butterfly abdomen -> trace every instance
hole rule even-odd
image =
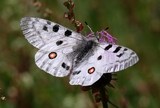
[[[84,46],[80,48],[82,49],[79,49],[79,54],[78,52],[75,58],[75,64],[77,64],[81,61],[82,61],[84,57],[85,59],[85,56],[89,54],[93,48],[93,45],[94,47],[96,43],[92,40],[89,41],[85,42],[87,43],[83,43],[85,44],[81,46]]]

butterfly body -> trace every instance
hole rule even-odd
[[[85,60],[87,60],[88,56],[92,54],[93,50],[93,48],[94,48],[96,44],[93,40],[88,40],[90,41],[87,41],[80,46],[81,47],[77,49],[77,53],[74,59],[74,62],[75,66],[79,64],[77,63],[80,63]]]
[[[138,57],[135,52],[125,47],[105,42],[100,43],[96,38],[87,38],[78,33],[64,27],[56,23],[46,20],[38,18],[26,17],[21,19],[21,27],[26,39],[34,46],[39,49],[35,56],[35,62],[38,67],[48,73],[54,76],[61,77],[63,77],[69,75],[70,77],[70,84],[73,85],[79,85],[86,86],[91,85],[101,78],[101,76],[105,73],[110,73],[119,71],[127,68],[131,66],[137,62],[138,61]]]

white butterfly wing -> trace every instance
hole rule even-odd
[[[41,49],[36,53],[35,58],[36,65],[41,69],[50,74],[54,76],[61,77],[68,75],[72,67],[72,56],[68,56],[68,54],[73,52],[83,41],[84,38],[80,34],[66,28],[60,25],[50,21],[38,18],[26,17],[21,19],[21,29],[22,29],[26,39],[34,46],[37,48]]]
[[[139,60],[138,57],[135,52],[125,47],[117,45],[114,45],[106,43],[100,43],[99,46],[96,47],[93,52],[93,55],[91,56],[86,60],[81,63],[77,68],[73,69],[73,73],[70,76],[70,84],[73,85],[80,85],[87,86],[91,85],[99,79],[104,74],[102,73],[107,73],[116,72],[127,68],[133,65]]]
[[[25,17],[21,19],[21,21],[20,25],[24,35],[25,35],[25,38],[35,47],[40,49],[42,47],[47,44],[52,42],[53,41],[57,40],[57,41],[63,38],[67,38],[66,37],[78,40],[82,40],[82,38],[81,34],[78,33],[64,27],[58,24],[44,19],[29,17]],[[73,40],[73,45],[75,45],[74,42],[76,40]]]

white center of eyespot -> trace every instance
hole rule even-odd
[[[91,74],[95,72],[95,69],[96,68],[92,67],[88,69],[88,73]]]
[[[49,53],[48,57],[51,59],[53,59],[57,57],[57,53],[56,52],[53,52]]]

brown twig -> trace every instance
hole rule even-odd
[[[72,25],[73,23],[75,27],[77,31],[77,32],[81,32],[83,29],[83,25],[80,21],[76,20],[75,15],[73,10],[75,5],[74,6],[74,2],[72,0],[68,0],[64,2],[64,6],[68,9],[68,12],[65,12],[64,15],[65,18],[72,22]]]
[[[105,92],[105,88],[103,87],[101,87],[99,91],[100,91],[101,99],[101,103],[102,101],[103,108],[108,108],[108,100],[107,96]]]

